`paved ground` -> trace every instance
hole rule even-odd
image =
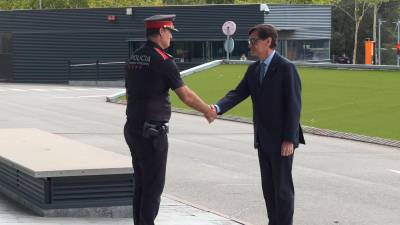
[[[380,225],[400,225],[400,149],[331,138],[306,135],[307,144],[296,151],[293,170],[296,192],[295,225],[328,225],[332,224],[353,225],[375,224]],[[170,146],[166,187],[165,192],[195,204],[203,206],[232,217],[258,225],[266,225],[267,221],[264,202],[262,198],[257,155],[252,146],[252,125],[218,120],[209,126],[202,117],[174,114],[171,121]],[[112,94],[120,89],[75,87],[51,85],[0,84],[0,128],[23,127],[35,127],[111,151],[128,155],[129,151],[123,139],[122,129],[125,119],[124,114],[125,106],[104,102],[104,95]]]
[[[3,122],[6,120],[11,122],[8,127],[33,127],[32,123],[37,124],[41,123],[46,124],[46,120],[57,114],[51,110],[35,107],[35,98],[49,98],[49,104],[63,104],[64,102],[94,99],[95,102],[99,101],[103,102],[106,95],[119,91],[121,89],[115,88],[75,87],[52,85],[28,85],[0,84],[0,94],[3,101],[9,101],[1,107],[3,113],[0,112]],[[234,225],[241,224],[224,216],[215,213],[203,207],[190,205],[184,201],[172,196],[164,196],[162,200],[161,209],[156,221],[158,225]],[[0,193],[0,224],[11,225],[23,224],[30,225],[42,224],[53,225],[87,225],[91,224],[104,225],[114,224],[119,225],[123,225],[134,224],[130,218],[52,218],[38,217],[25,208],[17,204]],[[68,118],[62,121],[67,122],[69,119],[64,110],[57,118]],[[29,110],[26,110],[31,103],[34,112],[28,117]],[[77,132],[60,132],[66,135],[77,135]],[[83,132],[82,135],[88,134],[92,135],[97,132]],[[8,110],[15,114],[7,115]],[[104,135],[104,132],[99,132],[98,135]],[[15,117],[22,119],[22,121],[18,121]],[[121,132],[117,135],[121,138]],[[11,106],[9,109],[5,105]],[[59,108],[62,112],[64,108]],[[110,103],[106,106],[112,106]],[[2,128],[7,127],[5,124]],[[74,111],[79,109],[71,109]],[[44,115],[40,115],[43,111]],[[16,106],[17,108],[11,107]]]
[[[5,197],[4,195],[0,194],[0,224],[3,225],[51,225],[88,225],[92,224],[101,225],[132,225],[133,223],[132,218],[74,218],[52,217],[54,218],[40,217],[34,215],[29,211]],[[162,202],[161,209],[156,221],[156,225],[238,225],[241,224],[234,221],[213,213],[184,204],[170,197],[163,197]]]

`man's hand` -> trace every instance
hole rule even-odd
[[[292,155],[294,152],[294,146],[292,142],[287,141],[283,141],[281,148],[281,156],[287,157],[288,156]]]
[[[206,119],[207,119],[209,123],[213,122],[217,117],[217,114],[214,106],[213,105],[209,105],[210,110],[206,113],[204,115]]]
[[[196,110],[203,113],[203,114],[208,121],[210,123],[214,121],[217,116],[217,115],[215,111],[214,106],[211,107],[204,102],[197,94],[188,87],[186,86],[182,86],[182,87],[175,89],[175,92],[182,101],[183,102],[187,105]]]

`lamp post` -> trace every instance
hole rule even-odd
[[[396,53],[397,57],[397,66],[400,66],[400,55],[399,53],[400,49],[399,51],[400,39],[400,18],[397,22],[393,22],[395,25],[396,23],[397,36],[396,51],[397,55]]]
[[[397,32],[398,30],[397,39],[398,40],[397,43],[399,46],[400,42],[400,20],[398,20],[397,23]],[[400,66],[400,56],[398,53],[397,62],[397,66]]]
[[[378,45],[378,65],[381,65],[381,27],[382,23],[387,22],[385,21],[384,21],[380,19],[378,21],[378,40],[379,38]]]

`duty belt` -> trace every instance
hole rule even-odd
[[[161,135],[166,134],[169,132],[169,128],[167,123],[157,122],[144,122],[143,129],[143,136],[147,138],[152,137],[160,136]]]

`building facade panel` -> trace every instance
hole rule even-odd
[[[293,60],[317,60],[329,58],[329,46],[331,35],[331,12],[329,6],[269,5],[271,10],[268,15],[260,11],[260,4],[249,4],[245,5],[213,5],[191,6],[143,7],[132,7],[133,15],[126,15],[126,8],[92,9],[34,10],[0,11],[0,36],[2,41],[0,47],[3,68],[8,68],[0,71],[0,79],[21,82],[65,82],[71,79],[122,79],[124,75],[124,64],[100,65],[96,67],[95,62],[125,61],[130,55],[128,54],[145,42],[143,19],[155,14],[177,14],[176,27],[181,31],[174,34],[173,45],[168,51],[176,57],[176,62],[183,68],[216,59],[226,58],[226,54],[223,47],[223,43],[226,38],[222,33],[221,26],[225,21],[232,20],[237,24],[237,30],[233,37],[235,41],[235,48],[231,58],[238,59],[243,54],[248,55],[248,29],[256,24],[265,23],[272,23],[280,29],[279,34],[280,38],[278,51]],[[74,67],[68,67],[69,62],[73,64],[94,64],[90,66]],[[116,16],[116,21],[110,21],[106,19],[110,15]]]
[[[274,25],[280,29],[285,29],[294,30],[293,34],[290,37],[290,39],[331,39],[331,6],[309,5],[271,5],[270,8],[271,9],[270,14],[266,15],[264,18],[265,23],[270,23]]]

